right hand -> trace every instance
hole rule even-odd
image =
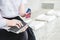
[[[14,20],[7,20],[7,26],[17,26],[19,28],[24,25],[22,23],[20,20],[12,19]]]

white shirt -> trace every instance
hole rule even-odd
[[[6,19],[5,19],[2,17],[6,17],[10,18],[15,17],[19,15],[18,10],[19,7],[21,2],[25,4],[27,3],[27,0],[0,0],[0,9],[3,11],[0,11],[0,28],[1,28],[5,26],[6,26]]]

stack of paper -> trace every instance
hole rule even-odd
[[[55,19],[57,17],[49,15],[42,14],[37,17],[35,19],[39,21],[48,21],[49,22]]]
[[[60,17],[60,11],[58,10],[51,10],[46,13],[48,15],[54,15]]]

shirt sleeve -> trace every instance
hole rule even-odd
[[[1,16],[1,12],[0,14],[0,28],[7,26],[6,25],[6,19],[5,19]]]
[[[1,28],[5,26],[6,26],[6,19],[3,18],[1,14],[2,14],[2,9],[3,3],[2,5],[2,0],[0,0],[0,28]]]

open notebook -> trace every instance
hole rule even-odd
[[[26,23],[22,21],[23,26],[19,28],[15,26],[14,27],[10,27],[6,26],[7,27],[1,27],[3,28],[9,32],[12,32],[18,34],[22,32],[21,30],[26,24]]]
[[[26,23],[22,21],[23,26],[19,28],[15,26],[8,29],[10,31],[14,33],[18,33],[17,34],[21,32],[22,32],[21,29],[22,28],[26,25]]]

